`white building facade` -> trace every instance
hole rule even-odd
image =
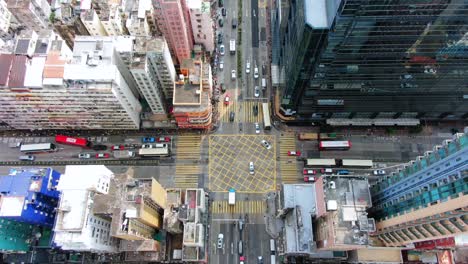
[[[10,27],[12,15],[10,11],[8,10],[6,2],[4,0],[0,0],[0,38],[4,41],[6,41],[12,38],[12,34],[8,31],[10,31]]]
[[[118,246],[118,240],[110,236],[110,230],[111,222],[93,214],[93,198],[95,194],[107,194],[109,191],[109,185],[111,180],[114,176],[112,172],[103,165],[68,165],[60,180],[57,189],[61,191],[61,194],[54,231],[53,244],[63,250],[78,251],[109,253],[117,252]]]
[[[209,52],[213,52],[215,47],[214,42],[215,34],[215,30],[213,21],[211,17],[211,12],[210,1],[204,0],[187,0],[187,5],[190,11],[190,18],[194,37],[194,41],[196,44],[200,44],[204,46],[205,50]]]

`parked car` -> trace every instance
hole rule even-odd
[[[78,158],[81,159],[89,159],[91,158],[91,154],[89,153],[80,153],[79,155],[78,153]]]
[[[222,43],[220,46],[220,53],[221,55],[225,55],[225,47]]]
[[[23,156],[19,156],[19,160],[24,161],[33,161],[35,160],[35,156],[31,155],[21,155]]]
[[[230,101],[230,97],[229,94],[226,94],[225,98],[224,99],[224,103],[225,105],[229,105]]]
[[[220,27],[223,27],[224,23],[222,18],[221,17],[218,21]]]
[[[224,62],[222,59],[219,63],[219,69],[222,70],[224,69]]]
[[[257,79],[259,77],[258,68],[259,67],[255,66],[254,71],[254,78]]]
[[[220,33],[218,35],[218,44],[222,44],[223,42],[223,35],[224,34]]]
[[[269,150],[270,148],[271,150],[271,146],[270,143],[265,140],[262,140],[261,143],[265,148]]]
[[[263,257],[262,256],[258,256],[257,260],[257,264],[263,264]]]
[[[313,175],[317,174],[317,171],[312,169],[303,169],[303,174],[306,175]]]
[[[111,150],[115,151],[116,150],[123,150],[126,148],[122,145],[113,145],[111,148]]]
[[[153,145],[151,144],[144,144],[140,147],[143,149],[153,148]]]
[[[301,152],[299,151],[288,151],[288,156],[300,156],[301,154]]]
[[[155,138],[153,137],[143,137],[142,139],[142,143],[153,143],[155,142]]]
[[[223,234],[218,234],[217,247],[219,249],[223,248],[224,240],[223,242],[224,236]]]
[[[338,170],[337,173],[339,175],[348,175],[349,174],[349,170]]]
[[[255,128],[255,133],[258,134],[260,133],[260,127],[258,123],[256,123],[254,124]]]
[[[304,176],[304,182],[315,182],[315,177],[313,176]]]
[[[226,9],[224,8],[222,8],[222,16],[226,16]]]
[[[374,169],[373,174],[377,176],[385,175],[386,174],[385,170],[375,170]]]
[[[109,153],[97,153],[95,157],[98,158],[109,158],[110,157]]]
[[[159,137],[155,139],[157,140],[155,141],[160,142],[169,142],[171,141],[170,137]]]
[[[232,70],[231,73],[231,79],[234,79],[232,80],[236,79],[236,70]]]
[[[91,148],[96,151],[100,151],[107,150],[107,146],[105,145],[95,145]]]
[[[247,62],[246,65],[246,72],[247,74],[250,73],[250,62]]]

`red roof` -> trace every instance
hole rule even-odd
[[[13,88],[20,88],[24,87],[24,83],[26,68],[27,57],[22,55],[18,55],[14,57],[10,73],[10,77],[8,85],[8,87]]]
[[[10,54],[0,54],[0,86],[7,86],[8,83],[8,79],[10,72],[11,65],[14,57],[14,55]]]

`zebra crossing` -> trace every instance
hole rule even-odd
[[[292,133],[286,134],[280,137],[280,144],[279,142],[280,150],[280,170],[282,181],[285,183],[296,183],[301,181],[302,176],[299,172],[298,174],[296,156],[288,156],[288,151],[296,151],[296,144],[295,135]]]
[[[180,135],[177,140],[177,147],[175,179],[174,178],[175,187],[180,188],[194,188],[198,187],[198,182],[201,171],[200,165],[194,165],[184,164],[188,161],[195,161],[200,159],[201,147],[201,142],[202,140],[200,135]]]
[[[199,176],[201,172],[200,166],[196,165],[182,165],[176,164],[176,166],[175,187],[180,188],[197,188],[198,184]]]
[[[229,105],[219,104],[218,112],[220,116],[221,122],[230,122],[229,118],[230,112],[235,112],[235,118],[234,122],[251,123],[259,123],[263,122],[263,115],[262,102],[257,100],[258,101],[241,101],[243,102],[232,101]],[[256,106],[258,111],[257,110],[257,115],[254,114],[255,110],[254,111],[254,106]]]
[[[216,214],[223,214],[227,213],[238,214],[263,214],[266,210],[266,205],[265,201],[260,200],[244,201],[236,201],[235,205],[229,205],[227,200],[223,200],[219,201],[213,201],[211,208],[211,213]]]

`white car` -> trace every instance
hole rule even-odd
[[[247,74],[250,73],[250,62],[247,62],[246,65],[246,72]]]
[[[261,143],[265,148],[269,150],[270,148],[271,150],[271,146],[270,143],[265,140],[262,140]]]
[[[260,133],[260,127],[258,123],[255,123],[255,133],[258,134]]]
[[[259,87],[257,86],[255,86],[254,92],[254,96],[257,98],[260,96]]]
[[[89,153],[80,153],[78,156],[78,158],[83,159],[89,159],[91,158],[91,154]]]
[[[255,163],[251,162],[249,164],[249,172],[252,176],[254,173],[254,164]]]
[[[219,63],[219,69],[222,70],[223,70],[224,66],[224,61],[221,60]]]
[[[384,175],[386,174],[385,170],[375,170],[374,169],[373,174],[377,176]]]
[[[217,247],[219,249],[223,248],[224,240],[223,242],[224,236],[223,234],[218,234]]]
[[[237,71],[233,70],[231,72],[231,77],[233,80],[236,79],[236,72]]]
[[[153,148],[153,145],[149,144],[144,144],[140,147],[143,149]]]
[[[255,66],[254,71],[254,78],[257,79],[259,77],[258,68],[259,67]]]
[[[222,45],[220,45],[220,53],[221,55],[225,55],[225,47],[222,43]]]

